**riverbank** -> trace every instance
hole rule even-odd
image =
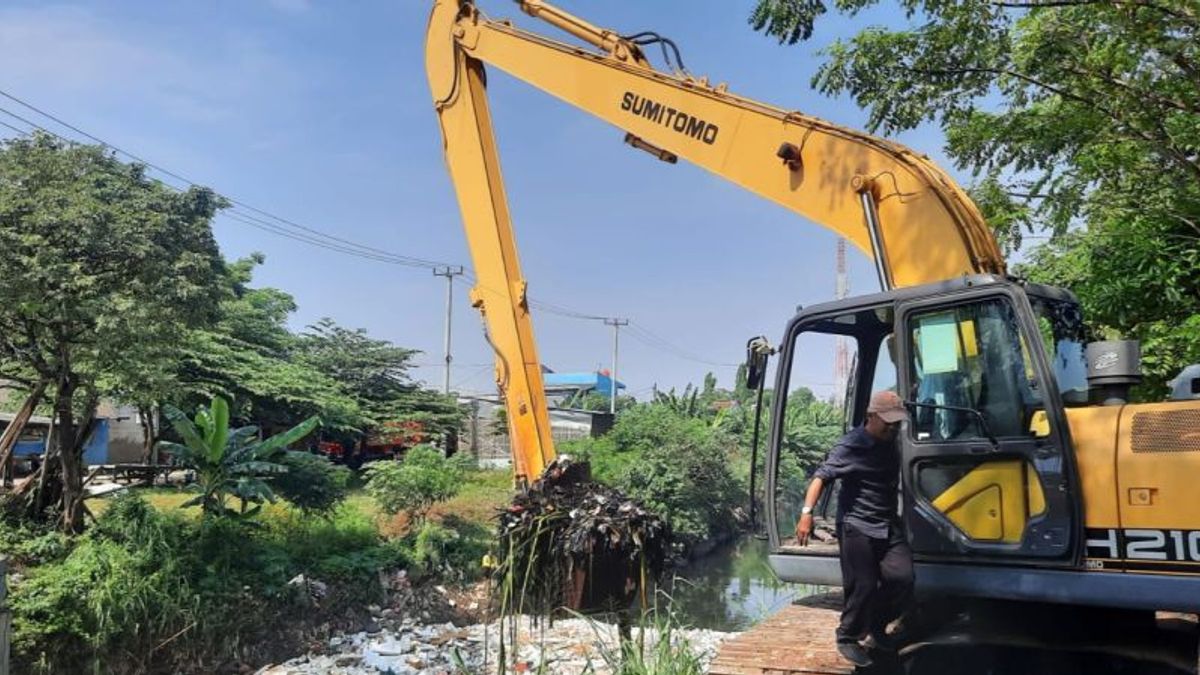
[[[472,624],[460,627],[451,624],[422,624],[406,618],[385,630],[340,634],[316,645],[308,654],[259,670],[257,675],[373,675],[390,672],[396,675],[443,675],[447,673],[494,673],[501,656],[501,625],[497,622]],[[569,619],[550,622],[519,616],[504,623],[506,661],[517,664],[514,670],[528,672],[550,672],[560,675],[610,675],[620,659],[622,645],[615,625],[583,619]],[[662,657],[695,664],[697,674],[705,671],[722,642],[737,634],[699,629],[634,628],[627,648],[641,649],[646,660]],[[510,640],[515,628],[516,641]]]

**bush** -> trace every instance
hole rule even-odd
[[[629,497],[642,503],[644,507],[664,518],[670,525],[675,538],[687,549],[704,541],[719,540],[733,533],[737,527],[736,511],[746,499],[744,487],[735,479],[724,451],[713,444],[686,445],[681,443],[658,447],[643,453],[637,464],[629,465],[616,486]]]
[[[463,477],[461,469],[453,462],[444,457],[440,451],[428,445],[419,445],[408,450],[403,460],[398,462],[377,462],[367,468],[367,490],[385,512],[392,514],[406,512],[412,519],[421,519],[432,504],[453,497],[461,488]]]
[[[198,597],[191,589],[189,561],[179,553],[185,548],[184,533],[188,525],[182,518],[160,514],[138,498],[119,498],[63,561],[31,569],[28,579],[14,586],[10,604],[14,615],[14,651],[35,658],[51,672],[76,672],[81,660],[102,663],[100,655],[123,647],[135,653],[156,638],[163,639],[204,618]]]
[[[287,582],[299,573],[329,583],[328,594],[316,611],[334,614],[351,604],[375,598],[380,591],[377,572],[406,562],[407,554],[399,544],[383,542],[369,517],[347,507],[333,510],[328,518],[313,519],[288,508],[268,509],[259,521],[225,518],[192,519],[177,511],[159,512],[135,494],[117,497],[88,533],[76,539],[65,557],[27,570],[27,577],[13,586],[11,597],[17,672],[217,672],[237,650],[271,636],[278,642],[280,624],[296,620],[293,602],[309,600]],[[158,648],[169,640],[170,649]]]
[[[472,580],[480,577],[482,557],[488,552],[493,540],[492,532],[480,525],[451,517],[443,524],[425,522],[419,531],[406,537],[403,544],[409,548],[413,567],[409,570],[418,575],[436,576],[458,580]]]
[[[70,537],[54,528],[48,523],[40,521],[11,523],[0,519],[0,555],[6,556],[12,565],[21,566],[39,564],[62,559],[69,551]]]
[[[737,454],[736,440],[700,418],[689,416],[666,405],[646,404],[631,408],[620,415],[612,431],[603,438],[571,442],[564,446],[564,452],[591,464],[593,477],[620,490],[666,520],[685,549],[705,540],[722,538],[734,532],[737,526],[735,512],[746,500],[744,483],[731,470],[732,459]]]
[[[346,499],[351,471],[345,467],[336,465],[323,456],[297,451],[288,451],[276,461],[288,470],[271,478],[270,485],[277,494],[306,513],[313,514],[327,514]]]

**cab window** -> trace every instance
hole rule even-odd
[[[909,397],[917,403],[910,428],[917,441],[946,441],[985,438],[988,430],[997,437],[1027,435],[1035,411],[1043,407],[1028,346],[1023,339],[1011,304],[1004,298],[983,301],[918,313],[909,319],[910,369],[913,387]],[[982,414],[987,426],[986,431],[974,411]]]

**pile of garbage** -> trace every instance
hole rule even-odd
[[[382,631],[341,634],[314,644],[308,653],[280,664],[262,667],[255,675],[442,675],[468,673],[482,675],[500,672],[499,664],[502,659],[507,666],[503,672],[550,673],[557,675],[610,675],[620,672],[620,631],[617,626],[588,619],[566,619],[549,626],[535,617],[513,617],[509,631],[502,631],[497,624],[474,624],[458,627],[452,624],[422,624],[408,620]],[[636,644],[654,645],[665,638],[675,653],[687,651],[704,667],[714,658],[722,642],[735,635],[708,630],[686,629],[665,630],[653,627],[631,629]],[[515,643],[507,643],[505,632],[515,637]]]
[[[670,533],[666,522],[615,490],[592,481],[588,464],[563,456],[556,459],[526,491],[518,495],[499,520],[501,613],[520,612],[548,615],[563,607],[578,611],[623,611],[661,575],[670,552]]]

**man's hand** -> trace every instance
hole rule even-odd
[[[800,546],[807,546],[813,527],[813,516],[810,514],[803,514],[800,518],[796,526],[796,536]]]

